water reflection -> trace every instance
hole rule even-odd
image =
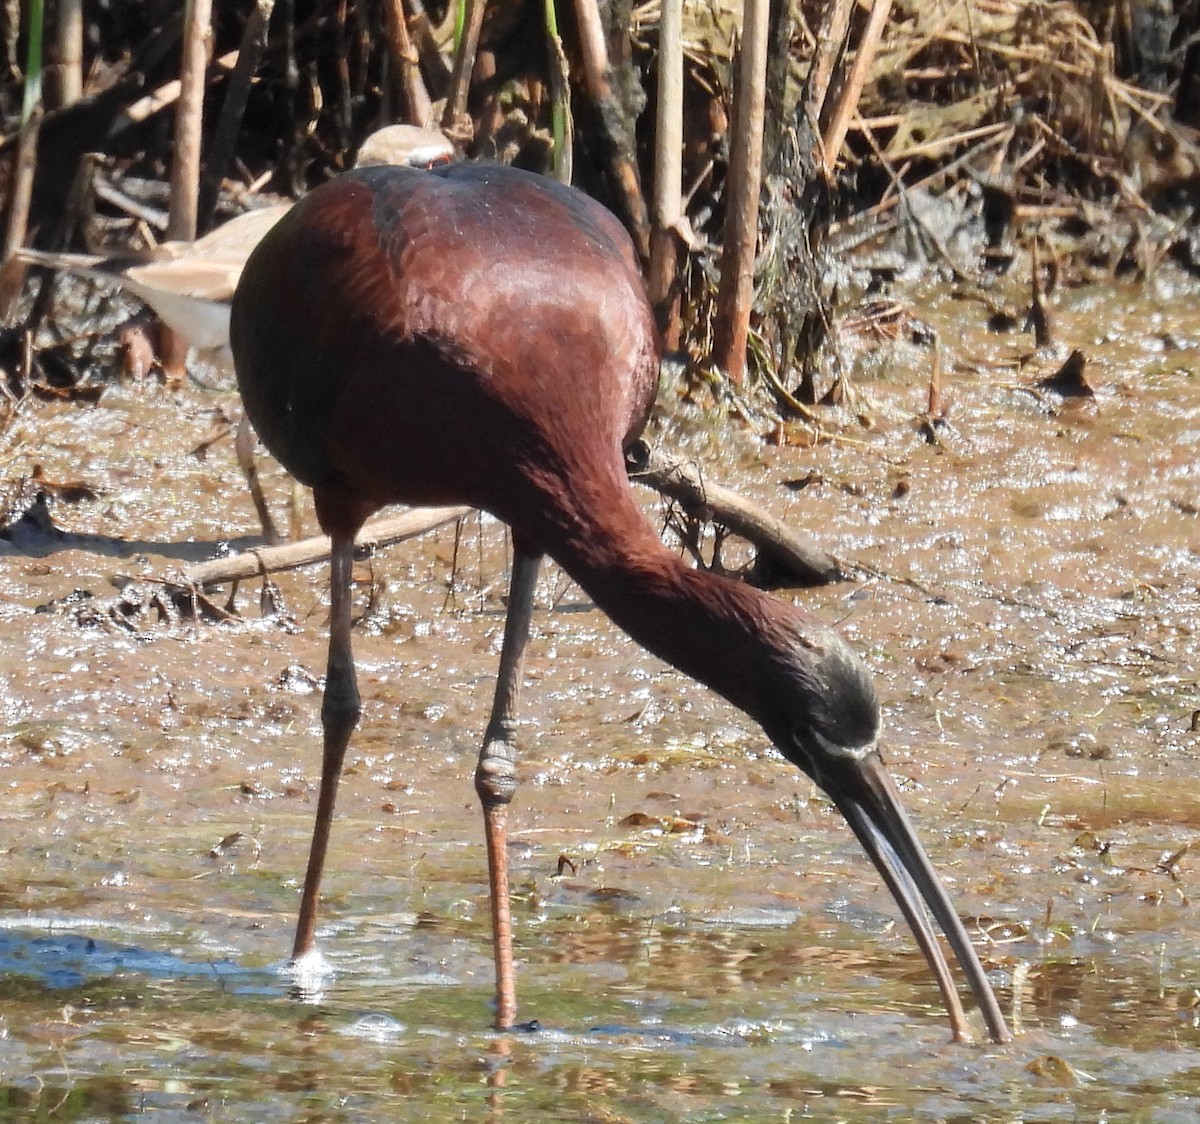
[[[0,982],[0,989],[8,982],[19,979],[38,983],[48,991],[78,989],[90,983],[130,974],[176,980],[199,976],[212,978],[221,987],[239,991],[260,991],[269,988],[269,981],[263,974],[249,971],[229,960],[212,960],[196,963],[162,951],[115,943],[73,932],[40,931],[35,935],[8,928],[0,930]]]

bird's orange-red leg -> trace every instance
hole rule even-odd
[[[314,949],[319,889],[327,850],[337,788],[349,739],[360,715],[360,703],[351,648],[351,599],[350,586],[354,547],[353,536],[335,535],[332,540],[331,561],[331,617],[327,673],[321,714],[324,736],[322,771],[316,817],[293,950],[293,959],[298,960]]]
[[[523,658],[528,638],[539,558],[517,550],[514,560],[496,690],[475,777],[475,786],[483,809],[488,858],[496,979],[495,1028],[502,1030],[513,1025],[516,1015],[515,977],[507,863],[507,812],[516,788],[516,752],[514,728],[521,681]]]

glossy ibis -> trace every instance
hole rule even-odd
[[[233,364],[229,346],[230,304],[245,262],[264,235],[292,206],[289,202],[258,207],[240,214],[194,242],[169,241],[157,247],[151,260],[143,261],[83,254],[47,252],[24,248],[17,255],[31,264],[65,271],[121,286],[147,304],[170,329],[184,338],[202,360],[232,372]],[[451,159],[455,152],[444,134],[436,130],[400,124],[383,127],[365,138],[356,158],[356,167],[391,165],[427,168]],[[280,538],[262,491],[254,456],[254,434],[243,416],[235,436],[235,449],[267,542],[275,542]]]
[[[310,192],[266,235],[246,265],[232,305],[231,342],[244,405],[265,446],[314,492],[318,520],[332,540],[330,643],[322,714],[324,749],[318,805],[293,954],[298,963],[313,951],[318,896],[339,777],[360,706],[351,647],[350,581],[353,537],[365,519],[385,504],[469,504],[493,513],[512,528],[515,556],[497,687],[475,778],[486,826],[496,966],[497,1028],[512,1026],[516,1012],[505,844],[507,810],[516,786],[515,714],[538,559],[549,554],[637,643],[708,686],[756,720],[779,750],[821,786],[836,803],[892,891],[935,975],[956,1036],[966,1036],[965,1016],[922,899],[948,938],[996,1042],[1008,1039],[1006,1023],[974,948],[915,835],[877,750],[881,716],[867,669],[835,633],[793,605],[725,578],[692,569],[664,546],[639,509],[626,476],[623,452],[641,431],[654,398],[659,360],[656,334],[630,241],[614,216],[581,193],[540,177],[499,165],[459,164],[425,173],[386,167],[350,172]]]

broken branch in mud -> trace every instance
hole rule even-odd
[[[330,553],[330,539],[322,535],[283,545],[250,550],[189,566],[183,572],[183,581],[199,587],[252,578],[328,560]],[[356,539],[356,548],[369,552],[420,535],[469,514],[472,509],[468,507],[437,507],[411,510],[399,515],[372,521],[363,527]]]
[[[688,462],[668,460],[640,443],[631,453],[628,466],[631,479],[652,488],[690,510],[748,540],[759,550],[761,559],[799,584],[818,585],[844,579],[848,572],[837,559],[820,548],[810,536],[794,529],[734,491],[705,479],[699,468]]]

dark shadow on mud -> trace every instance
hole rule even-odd
[[[64,531],[54,524],[43,497],[39,496],[30,507],[0,530],[0,557],[14,555],[41,558],[65,551],[79,550],[110,557],[125,558],[146,554],[187,562],[204,561],[237,551],[263,545],[261,537],[249,536],[218,540],[193,540],[174,542],[122,538]]]

